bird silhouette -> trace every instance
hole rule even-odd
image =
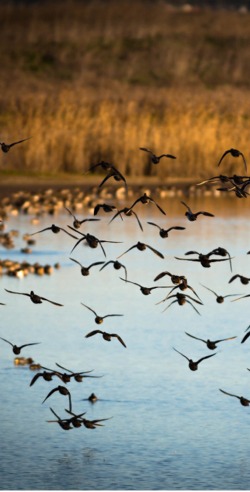
[[[139,149],[143,151],[148,152],[150,155],[151,162],[154,164],[158,164],[163,157],[164,157],[172,159],[176,159],[176,156],[169,154],[162,154],[158,156],[155,154],[149,149],[144,147],[140,147]]]
[[[104,204],[97,204],[94,208],[94,215],[97,215],[101,208],[105,213],[109,213],[113,211],[114,210],[116,210],[116,206],[103,203]]]
[[[241,299],[250,297],[250,294],[246,294],[248,295],[245,295],[231,301],[232,302],[233,302],[237,301]]]
[[[120,277],[120,279],[124,281],[125,282],[133,284],[139,287],[142,293],[142,294],[147,295],[151,294],[151,291],[158,288],[169,288],[169,286],[163,286],[145,287],[143,286],[138,283],[127,280]]]
[[[6,153],[14,146],[28,140],[33,137],[29,137],[18,141],[16,141],[10,144],[7,144],[3,142],[0,142],[1,150],[5,153]]]
[[[220,304],[223,303],[225,298],[239,295],[241,294],[229,294],[224,296],[220,295],[219,295],[213,290],[209,288],[202,284],[201,284],[202,286],[211,292],[216,296],[216,302]]]
[[[91,166],[87,172],[87,173],[96,169],[99,167],[103,170],[106,171],[118,171],[114,165],[106,161],[103,161],[103,160],[98,163]]]
[[[241,156],[244,164],[245,169],[247,172],[247,165],[246,160],[243,153],[236,149],[233,148],[226,150],[221,157],[217,165],[219,167],[221,163],[225,156],[229,154],[233,157],[236,158]]]
[[[51,423],[58,423],[63,430],[70,430],[74,428],[71,426],[72,419],[61,419],[51,407],[50,409],[52,413],[53,413],[57,420],[49,420],[46,422]]]
[[[35,291],[31,291],[30,293],[17,292],[6,289],[4,290],[9,293],[16,294],[24,295],[30,297],[31,301],[35,304],[40,304],[44,301],[46,301],[57,306],[62,306],[64,305],[50,300],[44,297],[38,295],[33,292]]]
[[[51,381],[53,378],[53,376],[58,376],[58,375],[57,371],[52,370],[48,369],[47,369],[42,372],[37,373],[32,379],[30,383],[30,387],[31,386],[40,378],[44,379],[46,381]]]
[[[53,224],[49,227],[47,227],[43,229],[30,234],[30,236],[32,236],[41,233],[45,231],[50,230],[55,234],[57,234],[61,231],[65,232],[68,235],[74,239],[77,239],[77,237],[71,234],[66,230],[64,228],[57,226],[54,224]]]
[[[122,257],[125,254],[131,250],[135,248],[136,248],[140,251],[143,251],[147,249],[145,248],[148,248],[158,256],[163,259],[164,259],[164,255],[154,248],[153,247],[141,242],[136,242],[138,243],[134,245],[127,250],[123,253],[116,258],[118,258]]]
[[[98,221],[101,219],[93,218],[88,218],[81,220],[77,219],[75,215],[65,206],[64,208],[66,209],[73,218],[74,219],[73,223],[73,227],[76,229],[79,229],[83,223],[91,221]]]
[[[98,315],[97,314],[93,309],[86,305],[82,303],[81,303],[82,305],[95,314],[95,323],[98,324],[102,324],[105,318],[110,317],[124,316],[121,314],[108,314],[102,317]]]
[[[231,340],[237,338],[237,336],[229,337],[230,338],[220,339],[215,341],[211,341],[210,339],[205,340],[194,336],[195,335],[188,334],[190,333],[185,332],[188,336],[197,340],[204,342],[207,346],[208,349],[213,350],[217,348],[217,344],[221,342]]]
[[[105,257],[106,257],[106,253],[102,245],[102,243],[121,243],[118,241],[112,241],[104,240],[100,240],[96,237],[88,233],[86,234],[81,233],[80,231],[75,231],[78,232],[82,236],[77,242],[72,249],[71,252],[72,253],[75,248],[85,239],[88,245],[88,246],[94,249],[98,247],[99,244],[101,248]],[[69,229],[76,230],[70,226],[67,227],[71,228]]]
[[[244,276],[239,274],[235,274],[237,275],[232,276],[229,281],[229,283],[233,282],[235,279],[239,278],[240,282],[244,285],[246,285],[250,282],[250,278]]]
[[[127,217],[129,217],[133,215],[136,219],[139,226],[142,231],[143,231],[143,228],[140,220],[137,214],[132,209],[132,208],[125,207],[122,209],[117,211],[110,221],[109,224],[117,217],[120,216],[120,217],[123,221],[122,214],[123,214]]]
[[[170,276],[171,280],[171,281],[174,285],[178,285],[179,284],[184,280],[186,280],[186,277],[182,275],[181,276],[174,274],[169,273],[171,272],[166,271],[159,273],[154,279],[154,281],[156,281],[162,278],[167,275]]]
[[[204,211],[199,211],[195,213],[193,213],[190,207],[183,201],[180,202],[187,208],[187,213],[186,211],[185,215],[189,221],[196,221],[198,216],[201,215],[207,216],[210,217],[214,217],[214,215],[208,212]]]
[[[230,270],[232,271],[232,258],[230,254],[225,248],[221,247],[218,247],[214,249],[208,254],[211,255],[215,255],[224,257],[228,256],[228,258],[230,266]]]
[[[58,363],[56,363],[57,366],[66,371],[68,372],[63,374],[70,380],[72,378],[73,378],[78,382],[82,382],[84,378],[99,378],[103,376],[98,376],[90,375],[89,373],[93,371],[88,371],[74,372],[68,369],[67,369]],[[68,374],[69,373],[71,374]]]
[[[158,209],[159,209],[162,214],[166,215],[165,211],[157,204],[155,200],[144,192],[144,194],[135,200],[135,201],[130,208],[131,209],[138,203],[147,204],[151,203],[155,204]]]
[[[58,391],[61,394],[65,396],[68,396],[69,400],[69,409],[71,412],[72,408],[71,395],[69,391],[66,387],[60,385],[55,388],[52,389],[45,398],[42,403],[43,403],[53,394]]]
[[[111,260],[107,262],[100,268],[100,271],[104,269],[108,264],[113,264],[113,268],[116,270],[119,270],[120,268],[124,268],[125,274],[125,278],[127,281],[127,270],[125,266],[126,265],[121,264],[118,260]]]
[[[243,340],[242,338],[241,343],[243,343],[248,339],[250,335],[250,331],[248,331],[250,327],[250,324],[245,331],[249,333],[246,333],[246,335],[244,335]]]
[[[198,254],[198,258],[196,259],[185,258],[175,257],[175,259],[182,260],[197,262],[199,262],[203,268],[210,268],[212,263],[231,260],[229,258],[215,259],[211,259],[210,256],[211,253],[205,254],[199,253],[195,251],[189,251],[185,253],[185,255]]]
[[[100,265],[106,263],[103,261],[99,262],[95,262],[91,264],[87,267],[85,267],[78,261],[72,258],[69,258],[69,259],[77,264],[81,267],[81,274],[84,276],[88,276],[90,273],[90,269],[94,266]]]
[[[169,236],[169,232],[172,230],[183,230],[187,229],[185,227],[177,226],[173,226],[167,229],[164,229],[162,228],[158,225],[152,222],[148,221],[147,223],[158,228],[159,230],[159,234],[161,238],[167,238]]]
[[[238,396],[234,394],[229,393],[221,389],[219,389],[221,392],[227,395],[235,397],[240,400],[241,405],[244,406],[249,406],[250,402],[247,398],[240,396]]]
[[[216,353],[215,354],[211,354],[207,356],[201,358],[197,361],[196,362],[189,358],[185,355],[173,347],[173,349],[181,355],[188,360],[189,364],[189,366],[190,370],[194,371],[198,370],[198,364],[204,360],[214,356]]]
[[[195,299],[187,294],[183,294],[178,292],[176,294],[170,295],[166,297],[163,301],[161,301],[158,303],[156,304],[160,304],[162,302],[171,298],[177,298],[169,304],[163,311],[164,312],[173,304],[177,302],[180,306],[182,306],[186,303],[190,304],[197,313],[198,314],[200,315],[199,311],[195,308],[195,306],[191,303],[189,299],[201,305],[203,305],[204,304],[196,299]]]
[[[18,346],[12,343],[4,338],[0,337],[0,339],[6,342],[12,346],[12,349],[13,353],[17,355],[20,354],[22,348],[29,346],[36,345],[40,343],[40,342],[24,344],[20,346]]]
[[[98,187],[99,188],[101,188],[106,181],[111,178],[115,178],[113,179],[118,182],[123,181],[123,182],[125,186],[126,192],[127,190],[127,183],[125,178],[117,169],[113,169],[108,172],[108,173],[101,182]]]
[[[111,418],[97,419],[93,420],[89,420],[84,418],[81,418],[81,421],[84,426],[89,429],[94,429],[98,426],[100,426],[104,425],[99,423],[110,419],[113,417],[109,417]],[[79,418],[79,416],[77,416],[71,411],[67,411],[69,410],[65,409],[67,413],[68,413],[74,416]]]
[[[85,334],[85,338],[88,338],[100,333],[101,334],[102,334],[103,339],[107,341],[111,341],[112,337],[113,337],[117,338],[122,345],[126,348],[126,346],[124,342],[120,336],[118,334],[114,333],[111,334],[100,330],[96,330],[89,332],[86,336]]]
[[[181,289],[179,290],[183,291],[187,289],[190,289],[196,296],[199,300],[201,300],[200,298],[194,289],[187,283],[187,279],[183,279],[183,280],[169,291],[168,296],[163,300],[166,300],[175,289]]]

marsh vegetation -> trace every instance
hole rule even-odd
[[[121,172],[133,178],[151,173],[159,177],[207,177],[216,165],[224,150],[232,147],[239,148],[249,160],[248,144],[250,111],[250,49],[249,14],[242,15],[235,11],[195,10],[189,13],[171,8],[163,1],[134,0],[132,9],[129,0],[103,2],[99,0],[84,2],[74,0],[61,3],[56,1],[25,4],[0,3],[1,24],[0,39],[1,73],[0,88],[0,140],[6,142],[32,136],[32,140],[21,145],[7,156],[1,156],[1,169],[16,172],[56,174],[60,172],[79,173],[86,171],[90,165],[102,159],[107,160],[118,166]],[[166,152],[178,156],[175,161],[167,161],[158,166],[149,167],[149,156],[139,150],[139,146],[146,146],[158,153]],[[223,164],[223,172],[242,172],[242,162],[228,158]]]

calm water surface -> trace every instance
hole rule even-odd
[[[188,303],[181,307],[176,303],[162,313],[172,300],[156,304],[165,298],[170,289],[156,289],[148,296],[144,296],[136,285],[126,284],[119,279],[125,275],[122,270],[117,271],[110,265],[100,272],[98,267],[91,268],[89,277],[82,277],[79,266],[70,260],[70,256],[86,266],[95,261],[105,261],[101,248],[91,249],[81,244],[70,254],[75,241],[62,232],[56,235],[49,231],[36,236],[37,242],[28,258],[19,252],[23,246],[22,233],[34,232],[55,223],[65,228],[72,223],[68,213],[43,217],[38,225],[33,225],[29,216],[9,217],[6,230],[15,228],[21,231],[14,250],[1,249],[1,258],[6,258],[53,264],[59,262],[62,267],[50,276],[30,276],[20,279],[3,276],[0,280],[0,301],[7,304],[1,307],[0,335],[18,345],[41,341],[41,345],[24,348],[21,355],[32,358],[46,367],[55,369],[56,362],[73,371],[93,371],[99,378],[86,378],[81,384],[73,380],[66,386],[71,392],[73,411],[79,413],[86,411],[85,418],[92,419],[112,418],[94,430],[83,427],[66,432],[56,423],[46,422],[54,419],[50,407],[62,418],[67,418],[68,398],[56,392],[42,404],[49,391],[61,384],[59,378],[47,383],[40,377],[31,388],[30,382],[35,373],[26,367],[16,367],[13,363],[14,356],[9,345],[0,339],[1,449],[0,489],[41,489],[109,490],[246,489],[250,489],[250,470],[248,465],[250,450],[250,409],[240,404],[238,399],[222,394],[219,388],[250,399],[249,342],[240,343],[246,329],[250,323],[249,298],[233,302],[231,297],[226,298],[223,304],[216,303],[215,295],[204,288],[201,283],[220,294],[250,294],[249,286],[239,282],[227,283],[234,273],[250,276],[250,255],[249,208],[247,200],[198,199],[188,200],[194,210],[204,209],[215,214],[216,218],[200,217],[193,224],[184,217],[185,209],[175,198],[161,203],[167,214],[166,218],[153,206],[137,205],[137,211],[145,228],[142,233],[133,217],[117,219],[108,226],[111,214],[100,214],[101,222],[85,223],[80,230],[96,235],[99,239],[123,241],[122,244],[103,244],[107,255],[106,260],[114,260],[139,240],[164,253],[165,259],[161,259],[149,250],[143,252],[133,249],[119,259],[127,267],[128,279],[144,286],[173,286],[168,275],[154,283],[155,276],[162,271],[185,275],[203,302],[202,306],[195,304],[201,316]],[[213,264],[208,270],[198,263],[178,260],[173,256],[183,257],[188,249],[204,253],[219,246],[227,249],[233,258],[233,274],[227,261]],[[186,336],[185,331],[199,338],[215,340],[233,336],[238,338],[218,344],[215,357],[202,361],[197,372],[190,371],[187,360],[174,351],[173,347],[195,360],[211,354],[204,343]],[[81,302],[93,308],[101,315],[119,313],[125,316],[107,318],[99,328],[120,335],[126,344],[126,349],[115,338],[108,344],[99,334],[86,340],[85,335],[98,327],[91,312],[82,306]],[[34,292],[65,305],[61,308],[45,302],[39,306],[31,303],[28,297],[8,294],[4,288],[20,292]],[[172,231],[167,239],[160,238],[157,228],[148,225],[147,220],[166,228],[176,224],[187,228],[183,231]],[[94,405],[87,400],[92,391],[100,398]],[[79,216],[90,216],[86,210],[78,212]],[[189,289],[187,294],[196,297]]]

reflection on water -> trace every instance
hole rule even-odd
[[[46,422],[54,419],[50,407],[62,418],[66,418],[68,398],[56,392],[42,404],[47,394],[61,382],[56,378],[48,382],[40,378],[29,388],[34,373],[27,367],[16,367],[13,363],[14,356],[9,345],[1,340],[0,382],[1,402],[0,418],[1,432],[1,489],[73,489],[77,490],[154,489],[249,489],[250,472],[246,462],[250,445],[247,430],[249,409],[240,405],[239,400],[221,393],[219,388],[237,395],[249,397],[249,341],[240,343],[249,322],[249,298],[235,302],[229,297],[219,305],[214,295],[199,284],[204,285],[223,295],[232,294],[246,295],[250,287],[237,281],[228,283],[232,275],[238,273],[250,276],[250,249],[247,200],[232,199],[224,200],[207,198],[188,200],[194,211],[203,209],[215,214],[215,218],[201,217],[193,224],[184,217],[185,209],[176,198],[162,201],[161,205],[167,213],[166,218],[153,206],[138,205],[137,211],[143,225],[143,233],[133,217],[119,218],[107,225],[112,215],[103,214],[100,223],[84,224],[81,230],[96,235],[99,239],[123,241],[121,245],[105,243],[106,260],[100,247],[94,250],[81,244],[70,254],[75,242],[65,234],[53,234],[49,231],[36,236],[37,241],[32,254],[24,257],[31,262],[40,261],[44,264],[59,262],[62,267],[50,276],[30,275],[22,279],[2,276],[0,301],[7,304],[1,307],[2,320],[0,336],[17,344],[38,342],[42,344],[24,349],[21,355],[29,356],[46,367],[55,369],[56,362],[73,371],[93,370],[92,374],[101,378],[86,378],[81,384],[72,379],[67,386],[71,393],[74,413],[86,412],[88,420],[113,417],[97,429],[76,428],[66,433],[57,424]],[[125,273],[109,265],[100,272],[98,267],[92,268],[89,277],[82,277],[79,266],[70,260],[70,255],[86,266],[95,261],[113,260],[138,241],[145,242],[163,253],[166,258],[162,259],[149,250],[141,252],[134,248],[121,258],[128,271],[128,279],[145,286],[174,286],[167,275],[155,283],[154,277],[162,271],[184,275],[204,303],[199,307],[200,317],[188,303],[181,307],[176,303],[163,313],[169,301],[155,305],[165,297],[170,289],[156,289],[148,296],[144,296],[138,287],[121,281]],[[62,214],[55,217],[42,217],[38,226],[31,225],[30,217],[22,216],[8,219],[7,227],[21,230],[14,250],[1,250],[1,258],[11,257],[21,261],[22,233],[38,231],[54,222],[66,228],[70,217]],[[215,264],[206,270],[198,263],[175,260],[175,256],[184,257],[188,249],[204,253],[220,246],[228,250],[233,258],[233,273],[228,261]],[[215,357],[202,361],[197,372],[190,371],[186,359],[174,351],[172,346],[195,361],[211,353],[203,342],[187,337],[185,331],[199,338],[215,340],[234,336],[238,338],[218,344]],[[5,289],[23,292],[33,290],[40,295],[64,304],[62,308],[45,303],[33,305],[28,297],[8,294]],[[85,334],[97,328],[121,335],[127,345],[126,349],[115,339],[108,343],[98,334],[86,340]],[[80,302],[94,308],[98,314],[121,313],[123,317],[106,319],[98,328],[92,315]],[[176,224],[187,228],[182,231],[173,231],[166,240],[146,221],[153,221],[166,229]],[[94,405],[86,399],[93,392],[99,397]]]

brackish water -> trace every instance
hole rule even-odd
[[[100,272],[98,267],[91,268],[89,277],[82,277],[79,266],[70,260],[70,256],[87,266],[94,261],[105,261],[101,248],[93,249],[81,244],[70,254],[75,241],[61,231],[57,236],[50,231],[37,235],[33,253],[24,257],[19,250],[23,247],[22,234],[34,232],[54,223],[66,228],[72,221],[68,213],[42,217],[38,225],[33,225],[29,216],[10,217],[5,227],[21,231],[14,250],[0,249],[0,257],[61,265],[51,276],[30,276],[20,279],[3,276],[0,280],[0,301],[7,304],[1,308],[0,335],[18,345],[40,341],[40,345],[24,348],[21,355],[32,358],[46,367],[55,369],[56,362],[73,371],[89,371],[102,378],[86,378],[81,384],[73,380],[66,385],[71,394],[73,411],[79,413],[86,411],[85,418],[92,419],[111,418],[93,430],[82,427],[65,431],[56,423],[46,422],[54,419],[50,407],[62,418],[67,418],[68,398],[55,392],[42,404],[49,391],[63,383],[55,377],[49,382],[39,378],[33,386],[28,386],[35,373],[27,367],[15,367],[10,345],[0,339],[0,371],[1,489],[108,490],[250,489],[249,453],[250,409],[241,405],[238,399],[220,393],[219,388],[236,395],[250,398],[250,340],[240,343],[250,322],[249,297],[232,303],[233,297],[226,297],[224,303],[218,305],[215,295],[204,288],[201,283],[220,294],[250,294],[249,285],[242,285],[238,279],[229,284],[229,279],[237,273],[250,277],[250,244],[248,200],[197,199],[187,200],[194,210],[203,209],[215,214],[214,218],[199,216],[196,222],[190,223],[184,216],[185,210],[177,197],[160,203],[167,213],[165,218],[154,205],[138,205],[136,209],[145,230],[140,230],[134,217],[119,218],[107,225],[113,214],[100,214],[101,222],[84,223],[80,231],[92,233],[101,239],[123,241],[122,245],[103,243],[108,260],[113,260],[138,241],[151,245],[165,255],[163,260],[148,250],[141,252],[134,248],[119,259],[127,267],[128,279],[148,287],[163,285],[174,287],[168,275],[154,283],[155,276],[162,271],[185,275],[204,305],[194,304],[200,315],[188,304],[180,306],[176,303],[163,312],[172,299],[157,305],[171,289],[156,289],[148,296],[144,296],[138,287],[120,280],[124,275],[123,270],[116,270],[110,265]],[[220,246],[228,250],[233,258],[233,273],[228,261],[213,264],[206,270],[199,263],[176,260],[174,256],[183,257],[189,249],[204,253]],[[27,296],[8,294],[3,288],[21,292],[34,292],[65,305],[60,308],[46,302],[35,306]],[[107,342],[98,334],[87,339],[84,335],[97,328],[120,335],[126,344],[126,349],[115,338]],[[199,338],[215,340],[236,336],[234,340],[219,343],[215,352],[210,351],[203,342],[190,338],[185,331]],[[215,356],[201,362],[196,373],[190,370],[186,359],[174,351],[173,347],[194,360],[216,352]],[[165,228],[175,225],[186,227],[184,231],[172,231],[166,239],[160,238],[158,230],[146,222],[152,221]],[[100,327],[94,323],[95,316],[80,303],[88,305],[101,315],[116,313],[125,316],[106,318]],[[87,399],[93,391],[99,400],[92,405]],[[91,216],[85,209],[76,215]],[[196,298],[190,289],[184,292]]]

